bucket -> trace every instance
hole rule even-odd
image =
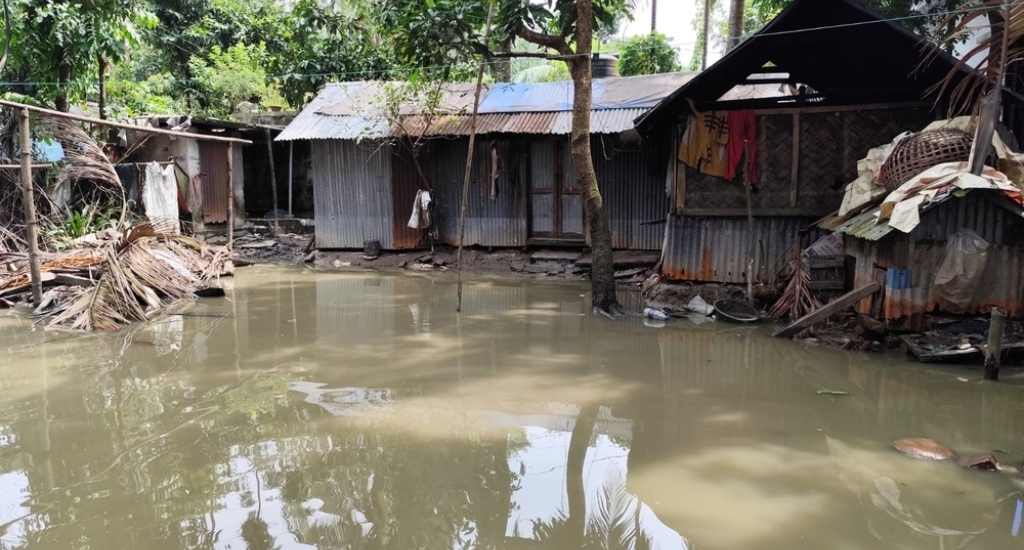
[[[364,241],[364,250],[363,257],[366,259],[373,259],[379,256],[381,252],[381,247],[380,242],[376,240],[370,241]]]

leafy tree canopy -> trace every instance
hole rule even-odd
[[[633,37],[623,46],[618,65],[619,73],[623,76],[631,76],[673,72],[681,70],[678,54],[664,34],[656,33],[652,34]]]

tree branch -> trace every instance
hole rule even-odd
[[[519,37],[529,42],[555,50],[564,56],[569,56],[574,53],[565,39],[562,37],[534,31],[523,27],[516,33]]]
[[[561,54],[557,55],[535,52],[501,52],[490,55],[494,58],[536,58],[552,60],[560,60],[565,58],[567,56]]]

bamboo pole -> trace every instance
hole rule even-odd
[[[234,143],[228,144],[227,161],[227,248],[229,252],[233,252],[234,216],[234,183],[233,179],[234,173],[234,160],[233,156],[234,150]]]
[[[294,153],[293,149],[294,141],[289,141],[289,154],[288,177],[288,212],[289,216],[294,216],[293,209],[293,159]]]
[[[469,189],[477,126],[477,118],[484,73],[486,62],[485,58],[481,58],[477,76],[467,156],[462,194],[459,241],[457,262],[458,267],[457,302],[456,312],[461,312],[463,283],[463,252]],[[490,37],[494,11],[494,1],[490,3],[483,41],[484,45],[488,43]]]
[[[30,269],[31,289],[34,305],[39,306],[42,301],[42,286],[38,239],[38,220],[34,200],[34,191],[32,177],[31,131],[30,127],[29,110],[21,109],[20,114],[21,181],[23,189],[23,197]]]
[[[104,126],[133,130],[144,133],[190,138],[200,141],[207,141],[227,143],[237,143],[251,145],[251,141],[243,139],[208,135],[153,128],[77,115],[0,99],[0,106],[6,106],[16,109],[20,109],[55,117]]]
[[[271,178],[272,194],[273,222],[274,232],[276,236],[280,231],[279,222],[278,205],[277,184],[271,136],[269,128],[265,128],[266,142],[268,157]]]
[[[748,255],[747,278],[747,289],[748,299],[753,303],[754,298],[753,285],[753,273],[755,262],[755,251],[754,222],[752,206],[752,191],[749,170],[749,140],[744,140],[743,172],[744,176],[744,185],[746,193],[746,200],[748,227]]]
[[[999,373],[1001,362],[1004,328],[1007,314],[998,308],[992,308],[991,317],[984,366],[984,379],[994,381],[998,380]]]

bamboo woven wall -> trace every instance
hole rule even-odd
[[[844,185],[857,177],[857,163],[870,149],[887,143],[903,131],[918,131],[934,119],[928,109],[918,107],[891,107],[825,111],[813,109],[757,113],[757,166],[759,191],[750,197],[754,210],[770,211],[776,215],[808,215],[825,214],[839,207],[842,200]],[[715,210],[740,210],[746,208],[746,193],[740,180],[732,181],[700,173],[678,162],[675,208],[691,214],[716,215]]]

